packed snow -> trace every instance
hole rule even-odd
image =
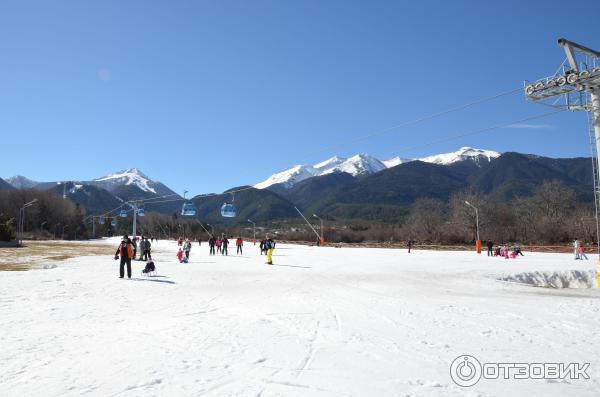
[[[358,154],[349,158],[345,158],[336,156],[314,165],[297,165],[275,174],[254,186],[255,188],[262,189],[278,184],[286,188],[289,188],[302,181],[313,177],[338,172],[344,172],[354,176],[361,176],[373,174],[392,167],[412,161],[413,159],[405,158],[398,156],[382,161],[374,157],[367,154]],[[454,152],[434,155],[418,159],[421,161],[443,165],[448,165],[463,161],[472,161],[479,166],[484,162],[488,162],[495,158],[499,157],[500,153],[494,151],[464,147]]]
[[[470,252],[383,249],[316,247],[278,244],[272,266],[267,266],[257,247],[246,241],[243,255],[236,255],[232,246],[229,256],[208,256],[208,246],[194,244],[188,265],[176,262],[176,242],[162,241],[153,245],[157,277],[141,277],[142,262],[134,262],[133,280],[118,279],[118,262],[112,259],[118,240],[107,239],[106,255],[47,262],[46,269],[21,272],[0,272],[0,330],[0,396],[253,396],[598,396],[600,359],[594,348],[600,327],[600,291],[596,288],[553,289],[533,287],[507,277],[516,274],[594,272],[594,261],[574,261],[572,255],[533,253],[517,259],[490,258]],[[564,381],[483,379],[470,389],[456,386],[449,377],[449,363],[462,354],[471,354],[482,362],[590,362],[590,379]]]
[[[154,182],[136,168],[131,168],[126,170],[122,171],[102,177],[94,179],[94,182],[98,182],[101,183],[102,187],[108,187],[110,191],[110,186],[127,185],[135,185],[144,191],[156,194],[156,190],[150,185]]]

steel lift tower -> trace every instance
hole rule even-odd
[[[598,161],[598,153],[600,153],[600,52],[560,37],[558,44],[566,52],[566,59],[553,76],[540,79],[533,83],[525,82],[525,93],[528,100],[561,109],[572,111],[586,111],[588,115],[592,159],[596,216],[596,225],[597,239],[600,234],[598,215],[600,203],[599,199],[600,195],[600,165]],[[598,283],[600,288],[600,272],[598,272]],[[597,250],[600,257],[600,243]]]

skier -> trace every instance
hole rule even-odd
[[[198,245],[201,246],[201,239],[199,238],[197,238]]]
[[[149,260],[152,260],[151,253],[151,243],[146,237],[145,240],[144,255],[144,259],[145,261]]]
[[[142,236],[140,241],[139,246],[140,255],[138,259],[140,261],[144,260],[144,255],[146,248],[146,243],[144,237],[145,236]]]
[[[409,239],[406,244],[406,245],[408,249],[408,253],[410,254],[412,246],[413,246],[413,241],[410,239]]]
[[[585,247],[582,243],[579,248],[579,257],[581,260],[586,259],[584,260],[588,260],[588,258],[586,254],[585,253]]]
[[[576,238],[573,243],[575,257],[575,261],[576,260],[582,259],[581,258],[579,254],[580,243],[578,239]]]
[[[192,247],[191,247],[192,245],[189,239],[187,239],[183,246],[183,250],[185,255],[186,261],[189,260],[189,255]]]
[[[241,237],[237,237],[239,238],[236,241],[237,250],[237,254],[243,254],[242,251],[243,243],[243,239]]]
[[[130,258],[135,260],[135,259],[137,252],[137,238],[134,236],[133,240],[130,239],[131,242],[133,247],[133,256]]]
[[[216,241],[214,237],[212,235],[208,241],[210,249],[209,254],[210,255],[215,255],[215,249]]]
[[[513,251],[515,255],[515,258],[518,255],[524,256],[524,254],[523,254],[520,246],[517,242],[514,247]]]
[[[178,242],[178,246],[182,246],[183,242],[183,241],[182,237],[179,237]]]
[[[188,260],[185,257],[181,247],[178,248],[177,257],[180,263],[187,263]]]
[[[493,256],[493,242],[492,240],[488,240],[487,243],[487,255],[489,256]]]
[[[133,253],[133,248],[131,239],[126,235],[124,235],[120,244],[115,254],[114,259],[116,260],[120,258],[120,278],[124,278],[124,269],[125,263],[127,266],[127,274],[129,279],[131,279],[131,259],[134,258]]]
[[[228,236],[223,236],[221,242],[222,240],[222,255],[228,256],[228,247],[229,241],[227,237]]]
[[[267,264],[272,265],[272,259],[273,251],[275,247],[275,243],[268,234],[267,239],[265,243],[265,248],[267,251]]]
[[[260,242],[259,248],[260,250],[260,255],[263,255],[263,253],[265,250],[265,246],[266,240],[262,239]]]
[[[221,238],[217,238],[215,243],[217,248],[217,253],[221,253],[222,242]]]

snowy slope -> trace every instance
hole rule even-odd
[[[275,184],[281,184],[287,188],[288,188],[299,182],[319,174],[319,173],[313,166],[297,165],[295,166],[273,175],[264,181],[253,186],[258,189],[263,189]]]
[[[12,185],[14,187],[18,189],[23,189],[32,188],[39,184],[39,182],[34,181],[20,175],[16,175],[5,179],[5,181]]]
[[[530,287],[497,279],[524,272],[594,272],[594,261],[574,261],[569,254],[534,254],[511,260],[492,258],[472,252],[412,251],[393,249],[339,248],[282,245],[275,249],[274,266],[266,266],[256,247],[247,241],[242,256],[208,256],[208,246],[194,244],[189,265],[175,261],[176,243],[164,241],[152,245],[159,276],[151,278],[140,277],[142,262],[133,262],[134,280],[118,280],[118,263],[112,260],[117,241],[107,241],[105,255],[85,256],[49,263],[50,269],[21,272],[0,272],[0,342],[0,396],[16,396],[262,396],[336,397],[341,396],[501,396],[588,397],[598,396],[600,357],[595,351],[600,325],[600,296],[598,288],[565,290]],[[590,379],[563,381],[484,379],[468,389],[454,385],[449,375],[450,362],[462,354],[471,354],[483,363],[569,362],[590,363]],[[83,243],[80,253],[88,252]]]
[[[469,160],[472,161],[478,165],[488,162],[500,156],[502,154],[497,152],[488,150],[478,149],[467,147],[463,147],[454,152],[435,155],[419,159],[420,161],[444,165],[449,165],[457,162]]]
[[[381,162],[387,167],[385,168],[389,168],[402,164],[412,161],[412,159],[405,158],[398,156],[385,160]]]
[[[364,154],[358,154],[334,166],[323,170],[320,174],[321,175],[337,172],[344,172],[356,176],[367,175],[378,172],[386,168],[386,166],[379,160],[371,156]]]

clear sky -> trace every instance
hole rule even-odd
[[[298,163],[316,163],[334,155],[349,156],[361,152],[383,159],[397,155],[418,157],[471,146],[500,151],[516,151],[557,157],[588,156],[589,148],[585,113],[564,113],[521,126],[429,145],[442,138],[546,112],[548,108],[528,102],[519,93],[464,111],[354,143],[353,139],[471,100],[520,87],[524,80],[552,75],[564,59],[564,52],[555,43],[562,36],[600,50],[599,0],[565,1],[331,1],[325,0],[219,1],[41,1],[3,0],[0,8],[0,177],[20,174],[39,181],[90,179],[133,166],[176,190],[199,194],[258,182],[276,171]]]

